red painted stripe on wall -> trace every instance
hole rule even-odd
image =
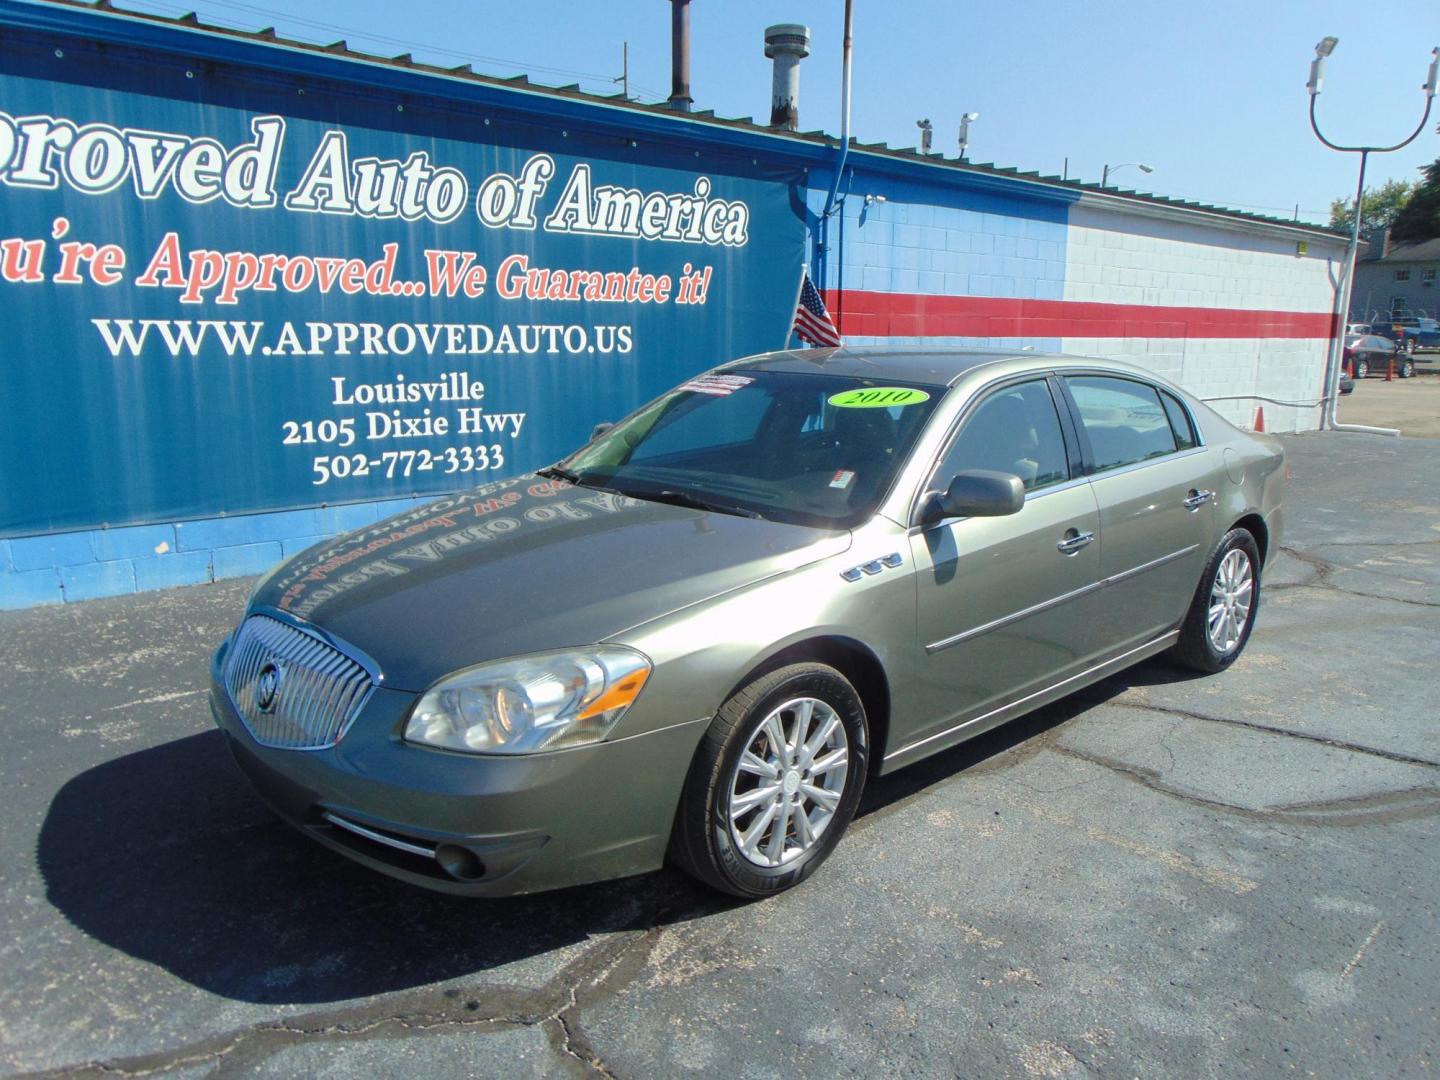
[[[1238,338],[1330,339],[1334,331],[1333,313],[1136,305],[1071,301],[886,293],[845,289],[842,296],[829,289],[824,296],[844,335],[871,336]]]

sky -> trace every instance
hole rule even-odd
[[[1309,130],[1306,81],[1315,43],[1328,33],[1339,38],[1317,107],[1322,130],[1333,142],[1393,144],[1413,132],[1425,108],[1424,82],[1432,47],[1440,44],[1440,5],[1433,0],[1394,0],[1382,6],[1325,0],[1211,0],[1203,5],[1102,0],[965,3],[952,0],[855,0],[851,134],[863,141],[913,147],[920,137],[914,121],[927,116],[935,126],[935,149],[954,157],[959,117],[980,112],[971,129],[969,159],[1098,182],[1105,164],[1148,163],[1153,173],[1125,167],[1112,180],[1117,185],[1277,216],[1325,223],[1334,197],[1353,198],[1359,156],[1328,151]],[[631,94],[647,101],[664,100],[670,87],[670,4],[665,0],[405,0],[117,0],[117,7],[174,15],[193,10],[205,21],[249,30],[273,25],[282,36],[323,43],[345,38],[352,48],[446,64],[472,62],[478,71],[615,93],[628,41]],[[811,28],[811,55],[802,65],[800,128],[839,133],[843,0],[692,0],[692,92],[696,108],[768,120],[771,63],[763,57],[763,29],[774,22],[803,22]],[[1403,151],[1371,157],[1367,188],[1392,178],[1417,180],[1419,167],[1440,158],[1439,103],[1419,137]]]

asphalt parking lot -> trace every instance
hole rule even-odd
[[[1358,381],[1354,392],[1342,397],[1337,412],[1340,422],[1396,429],[1406,436],[1422,438],[1440,438],[1440,366],[1435,363],[1435,353],[1421,353],[1418,358],[1421,362],[1420,373],[1408,380],[1393,379],[1388,382],[1379,375]]]
[[[870,785],[860,817],[830,863],[807,885],[761,904],[734,905],[669,872],[530,898],[483,902],[428,895],[351,865],[276,823],[250,794],[210,724],[204,691],[207,652],[239,616],[248,581],[0,615],[0,810],[0,1069],[15,1074],[546,1076],[867,1075],[1066,1077],[1431,1075],[1440,1065],[1440,755],[1435,675],[1440,647],[1440,441],[1329,434],[1286,438],[1294,470],[1284,554],[1266,579],[1258,625],[1246,656],[1226,675],[1196,679],[1151,662],[971,744]]]

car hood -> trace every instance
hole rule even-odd
[[[451,671],[491,659],[598,642],[637,624],[848,548],[851,534],[644,501],[530,475],[434,501],[319,545],[278,566],[257,588],[250,605],[288,612],[359,648],[379,665],[386,686],[418,692]]]

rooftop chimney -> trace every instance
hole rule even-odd
[[[689,112],[693,103],[690,93],[690,59],[689,0],[670,0],[672,7],[672,89],[668,102],[670,108],[683,112]]]
[[[765,57],[774,59],[773,74],[772,107],[770,126],[794,131],[798,129],[798,112],[800,77],[799,64],[809,53],[810,32],[807,26],[796,24],[776,24],[765,29]]]

